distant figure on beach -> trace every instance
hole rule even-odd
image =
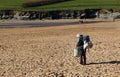
[[[84,23],[83,22],[83,19],[81,20],[80,18],[79,23],[80,24]]]
[[[86,65],[86,51],[89,51],[90,47],[91,49],[93,45],[89,37],[89,35],[86,35],[84,36],[80,34],[75,35],[77,36],[78,40],[76,45],[76,49],[77,47],[79,52],[80,52],[79,56],[80,54],[80,64],[85,65]]]

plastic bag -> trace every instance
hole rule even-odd
[[[79,48],[74,48],[74,57],[80,57],[80,52]]]

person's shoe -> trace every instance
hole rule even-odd
[[[83,63],[83,65],[86,65],[86,63]]]
[[[83,65],[83,63],[79,63],[82,65]]]

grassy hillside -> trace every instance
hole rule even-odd
[[[49,5],[39,6],[37,7],[23,8],[22,5],[24,2],[34,1],[36,0],[0,0],[0,9],[12,9],[10,8],[14,9],[27,10],[55,10],[62,9],[60,10],[65,9],[77,9],[75,10],[90,8],[108,8],[119,9],[120,11],[120,0],[73,0],[65,2],[58,3]]]

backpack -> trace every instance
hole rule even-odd
[[[83,39],[83,35],[81,35],[78,39],[77,45],[75,46],[78,46],[80,50],[83,50],[83,46],[84,44]]]
[[[89,35],[87,35],[83,37],[84,43],[84,49],[88,48],[92,48],[93,46],[93,44],[91,40],[90,39]]]

